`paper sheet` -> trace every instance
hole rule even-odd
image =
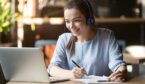
[[[74,79],[72,80],[79,81],[86,83],[92,83],[103,82],[107,82],[108,80],[106,76],[97,76],[91,75],[89,76],[84,76],[83,78],[79,79]]]

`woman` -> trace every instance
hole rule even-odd
[[[60,36],[58,40],[54,54],[50,64],[48,70],[51,76],[63,77],[76,78],[80,78],[84,76],[85,75],[92,75],[101,76],[103,75],[108,76],[109,81],[115,81],[117,80],[124,81],[124,74],[126,70],[125,64],[122,60],[122,54],[117,43],[112,31],[108,29],[98,28],[97,27],[95,31],[95,19],[93,13],[92,8],[88,0],[69,0],[67,4],[64,9],[64,15],[66,26],[70,31],[72,33],[65,33]],[[79,64],[78,68],[72,61],[72,60]]]

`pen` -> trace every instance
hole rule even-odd
[[[72,61],[78,68],[82,68],[73,60]]]
[[[82,68],[73,60],[72,61],[78,68]],[[85,73],[84,77],[86,77],[88,75]]]

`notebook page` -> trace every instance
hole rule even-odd
[[[97,76],[92,75],[88,76],[84,76],[83,78],[79,79],[71,79],[75,81],[80,81],[86,83],[91,83],[104,82],[108,82],[108,80],[106,76]]]

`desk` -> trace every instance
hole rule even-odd
[[[116,83],[119,84],[144,84],[145,82],[145,77],[135,77],[126,82],[120,83]],[[85,83],[77,81],[66,81],[66,82],[52,83],[53,84],[85,84]],[[17,82],[9,82],[6,84],[48,84],[46,83],[31,83]],[[104,82],[98,82],[100,83],[95,83],[98,84],[102,83]],[[111,84],[117,84],[115,83],[108,83]],[[105,83],[106,84],[107,84],[107,82]]]

